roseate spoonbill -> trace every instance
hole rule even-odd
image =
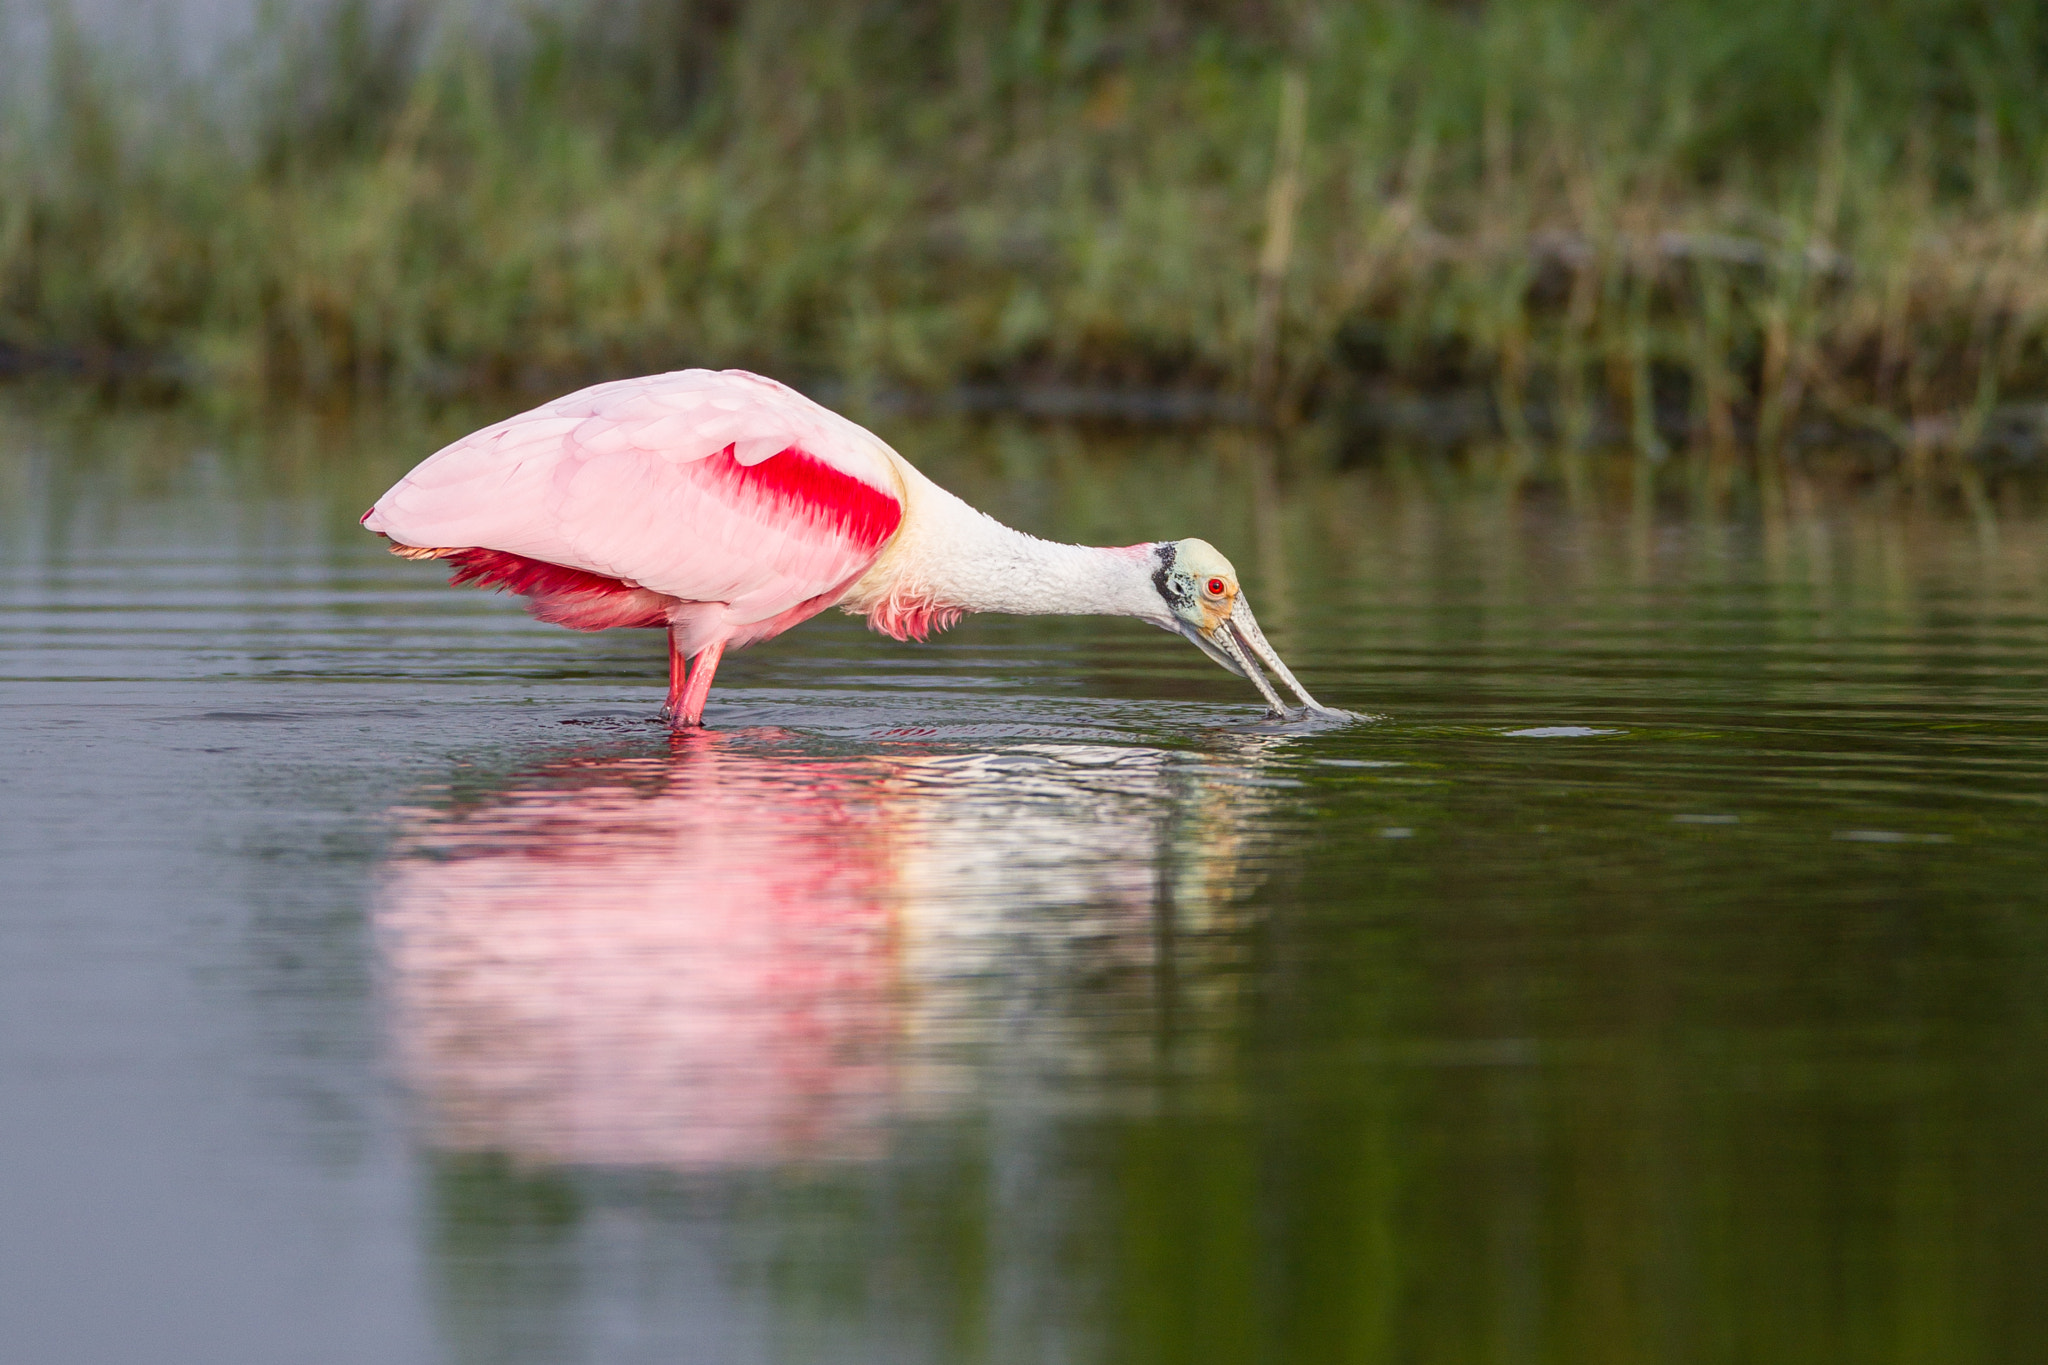
[[[667,715],[676,729],[697,726],[722,652],[770,638],[836,604],[898,640],[924,640],[969,612],[1128,615],[1187,637],[1223,667],[1252,681],[1279,716],[1289,712],[1259,668],[1269,668],[1309,708],[1323,712],[1264,638],[1228,559],[1199,538],[1110,548],[1050,543],[1006,527],[940,488],[872,433],[773,380],[742,371],[688,370],[594,385],[483,429],[435,453],[399,481],[361,519],[403,558],[448,560],[453,584],[491,585],[526,596],[536,618],[573,628],[666,627],[671,648]]]

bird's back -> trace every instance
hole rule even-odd
[[[894,454],[873,434],[778,383],[741,371],[689,370],[589,387],[476,432],[428,458],[379,499],[362,521],[400,546],[459,560],[469,577],[548,599],[550,567],[601,580],[599,585],[564,579],[558,597],[591,596],[608,583],[655,600],[719,604],[737,644],[793,611],[823,609],[868,568],[903,521],[905,497]],[[620,602],[614,616],[550,617],[572,625],[656,624],[626,617],[652,609]]]

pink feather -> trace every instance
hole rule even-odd
[[[362,524],[404,546],[434,551],[455,565],[455,584],[475,583],[525,595],[539,618],[578,629],[673,625],[686,655],[716,643],[742,644],[777,633],[829,606],[872,564],[903,521],[904,508],[886,448],[860,428],[771,380],[740,372],[685,371],[595,386],[488,427],[441,450],[401,480],[364,516]]]

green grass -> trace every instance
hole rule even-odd
[[[134,95],[133,59],[72,39],[53,46],[47,108],[16,111],[0,135],[0,344],[32,356],[164,358],[187,385],[318,394],[557,388],[595,376],[702,363],[892,387],[1048,382],[1250,390],[1284,416],[1400,389],[1483,387],[1510,432],[1536,421],[1580,442],[1610,434],[1655,452],[1677,431],[1712,449],[1780,445],[1818,417],[1911,448],[1965,445],[2000,401],[2048,392],[2048,18],[2023,7],[1927,0],[1785,6],[1772,0],[1353,5],[946,3],[599,3],[556,5],[485,41],[405,10],[341,0],[268,32],[256,55],[199,90]],[[1298,142],[1279,136],[1288,80],[1305,94]]]

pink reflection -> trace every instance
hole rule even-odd
[[[379,917],[401,1070],[426,1103],[433,1141],[446,1148],[506,1150],[535,1163],[684,1165],[862,1155],[871,1149],[895,1084],[891,1059],[898,1021],[888,870],[891,838],[882,771],[872,763],[749,757],[706,737],[690,737],[672,759],[567,763],[541,773],[477,811],[417,814],[383,890]]]
[[[532,1164],[708,1166],[865,1157],[880,1152],[885,1122],[906,1112],[941,1112],[971,1091],[989,1064],[1097,1085],[1150,1059],[1159,906],[1170,905],[1183,956],[1214,940],[1262,862],[1256,743],[1226,757],[1074,744],[1020,743],[989,752],[832,759],[754,749],[743,735],[679,736],[666,757],[567,761],[524,775],[477,806],[407,811],[377,911],[397,1060],[439,1147],[505,1152]],[[1181,1009],[1228,1007],[1196,993],[1230,989],[1220,974],[1206,987],[1180,984]]]

